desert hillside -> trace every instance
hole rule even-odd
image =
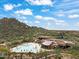
[[[14,18],[4,18],[0,19],[0,43],[8,43],[6,44],[12,47],[25,42],[35,42],[33,41],[38,40],[38,37],[41,36],[50,36],[54,39],[58,39],[60,40],[64,39],[62,40],[68,40],[76,43],[75,47],[74,45],[73,48],[70,48],[63,52],[69,53],[73,55],[77,58],[79,57],[79,52],[78,54],[79,48],[79,31],[72,31],[58,30],[49,30],[42,28],[31,26],[28,25],[21,22]],[[63,51],[60,49],[54,49],[57,51]]]

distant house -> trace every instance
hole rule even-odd
[[[55,40],[58,45],[58,47],[63,48],[67,48],[72,46],[73,44],[74,46],[74,43],[70,41],[60,40]]]
[[[45,48],[53,48],[57,46],[56,42],[54,41],[48,40],[44,40],[42,43],[42,47]]]
[[[70,41],[68,41],[57,39],[45,39],[41,40],[42,47],[45,48],[56,48],[54,47],[64,48],[73,47],[71,46],[75,44],[74,43]]]
[[[66,47],[71,47],[76,44],[70,41],[64,41],[66,45]]]

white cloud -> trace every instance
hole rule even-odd
[[[79,7],[79,0],[71,0],[67,1],[63,0],[62,3],[57,5],[59,9],[66,10],[74,9],[75,7],[75,9]]]
[[[18,10],[15,12],[16,14],[25,15],[32,15],[33,14],[31,9],[27,9],[23,10]]]
[[[15,7],[11,4],[5,4],[4,6],[4,10],[9,11],[7,10],[11,10]]]
[[[22,16],[18,16],[20,17],[16,17],[22,22],[26,22],[23,20],[27,20],[27,17]]]
[[[33,5],[47,5],[52,6],[54,2],[51,1],[53,0],[26,0],[27,2]]]
[[[4,4],[3,7],[5,11],[12,10],[13,8],[21,6],[21,4]]]
[[[22,19],[18,19],[19,21],[24,23],[27,24],[28,24],[28,20],[26,19],[27,20]]]
[[[43,16],[38,15],[34,17],[38,20],[42,20],[43,18]]]
[[[72,1],[70,0],[63,0],[64,3]]]
[[[74,13],[79,13],[79,9],[73,9],[71,10],[65,11],[65,13],[73,14]]]
[[[50,22],[52,24],[54,24],[64,26],[68,26],[68,25],[64,20],[60,20],[55,18],[51,18],[47,21]]]
[[[56,22],[56,25],[67,26],[69,25],[65,22]]]
[[[79,22],[78,22],[74,25],[77,26],[79,27]]]
[[[46,17],[38,15],[35,16],[36,20],[49,20],[54,18],[52,17]]]
[[[77,18],[79,18],[79,14],[75,14],[67,16],[72,19]]]
[[[23,5],[21,4],[15,4],[12,6],[17,7],[19,7]]]
[[[55,18],[51,17],[44,17],[44,20],[53,20]]]
[[[0,14],[0,17],[8,17],[6,15],[2,14]]]
[[[60,14],[57,14],[57,16],[66,16],[62,13],[58,13]]]
[[[39,21],[35,21],[36,24],[37,22],[37,24],[41,22]]]
[[[50,10],[48,9],[45,9],[41,10],[41,12],[48,12]]]
[[[48,22],[47,22],[45,26],[45,29],[49,29],[49,26],[53,25],[52,24]]]
[[[19,20],[19,21],[27,24],[28,22],[27,17],[22,15],[16,14],[12,14],[11,16]]]
[[[54,13],[57,17],[58,16],[61,17],[66,15],[65,12],[66,11],[60,10]]]
[[[57,19],[53,17],[46,17],[38,15],[38,16],[39,17],[35,16],[36,19],[39,19],[47,21],[49,23],[58,25],[67,26],[69,25],[63,20]]]
[[[26,20],[22,21],[27,24],[28,24],[28,21]]]

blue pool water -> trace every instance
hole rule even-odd
[[[12,52],[15,52],[24,53],[22,52],[26,53],[24,52],[29,53],[27,52],[37,53],[41,51],[41,45],[40,45],[37,43],[25,43],[23,44],[18,46],[11,49]]]

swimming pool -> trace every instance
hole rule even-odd
[[[16,47],[12,48],[11,47],[11,52],[15,52],[22,53],[29,53],[29,52],[33,53],[37,53],[41,51],[41,45],[37,43],[25,43],[23,44],[22,44]]]

